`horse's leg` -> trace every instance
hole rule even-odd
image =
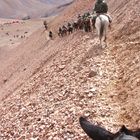
[[[106,24],[105,29],[105,30],[104,34],[105,32],[104,37],[105,47],[107,47],[107,32],[109,24]]]
[[[102,37],[100,36],[100,32],[99,30],[99,35],[100,47],[102,47]]]
[[[106,48],[107,46],[107,37],[105,33],[105,40],[104,38],[105,46]]]
[[[102,48],[102,38],[100,38],[100,45]]]
[[[98,34],[100,42],[100,46],[102,47],[102,37],[100,29],[101,31],[101,22],[100,25],[99,24],[97,31],[98,29]]]
[[[106,43],[107,38],[105,34],[103,42],[104,42],[104,43],[102,47],[103,48],[107,47],[107,41]]]
[[[73,29],[72,28],[71,33],[73,33]]]

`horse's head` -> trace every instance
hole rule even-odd
[[[131,135],[138,138],[139,140],[140,138],[140,129],[132,130],[131,130],[127,128],[123,125],[119,131],[120,132],[122,132],[126,134],[127,135]]]
[[[99,126],[93,124],[86,120],[85,118],[81,117],[80,117],[79,121],[82,128],[87,135],[94,140],[140,140],[140,131],[139,129],[134,131],[128,129],[124,126],[122,126],[122,127],[118,132],[114,134]]]
[[[94,140],[112,140],[113,136],[113,134],[105,129],[99,126],[93,124],[86,120],[85,118],[81,117],[80,117],[79,121],[82,128],[87,135]]]
[[[117,135],[112,139],[115,140],[139,140],[139,139],[131,135],[126,135],[125,133],[121,133],[119,134],[118,132]]]

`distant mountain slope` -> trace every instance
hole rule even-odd
[[[37,17],[41,17],[45,15],[46,15],[47,12],[51,10],[51,14],[53,10],[57,9],[58,8],[56,7],[70,2],[73,0],[67,0],[61,1],[63,0],[56,0],[58,1],[54,0],[1,0],[0,3],[0,17],[3,18],[24,18],[28,16],[30,16],[32,18]]]
[[[57,5],[61,5],[72,2],[74,0],[39,0],[42,2],[49,4]]]

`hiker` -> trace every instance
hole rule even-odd
[[[46,31],[48,28],[48,26],[47,21],[44,21],[43,23],[45,27]]]
[[[49,37],[52,38],[53,36],[53,35],[52,31],[49,31]]]
[[[108,11],[108,6],[106,2],[102,0],[97,0],[95,4],[94,10],[93,11],[98,14],[107,13]]]

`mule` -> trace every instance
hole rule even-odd
[[[103,47],[103,44],[104,42],[106,47],[107,45],[107,41],[106,43],[107,37],[107,33],[110,22],[109,21],[109,17],[108,16],[104,14],[99,14],[101,15],[98,15],[95,21],[95,25],[97,32],[97,33],[99,37],[101,47]],[[91,21],[93,22],[92,18]]]
[[[95,125],[86,120],[85,118],[81,117],[80,116],[79,121],[81,126],[85,133],[93,140],[140,140],[139,137],[140,133],[139,129],[135,131],[128,130],[125,126],[125,130],[123,126],[117,133],[112,133],[105,129],[97,125]]]

